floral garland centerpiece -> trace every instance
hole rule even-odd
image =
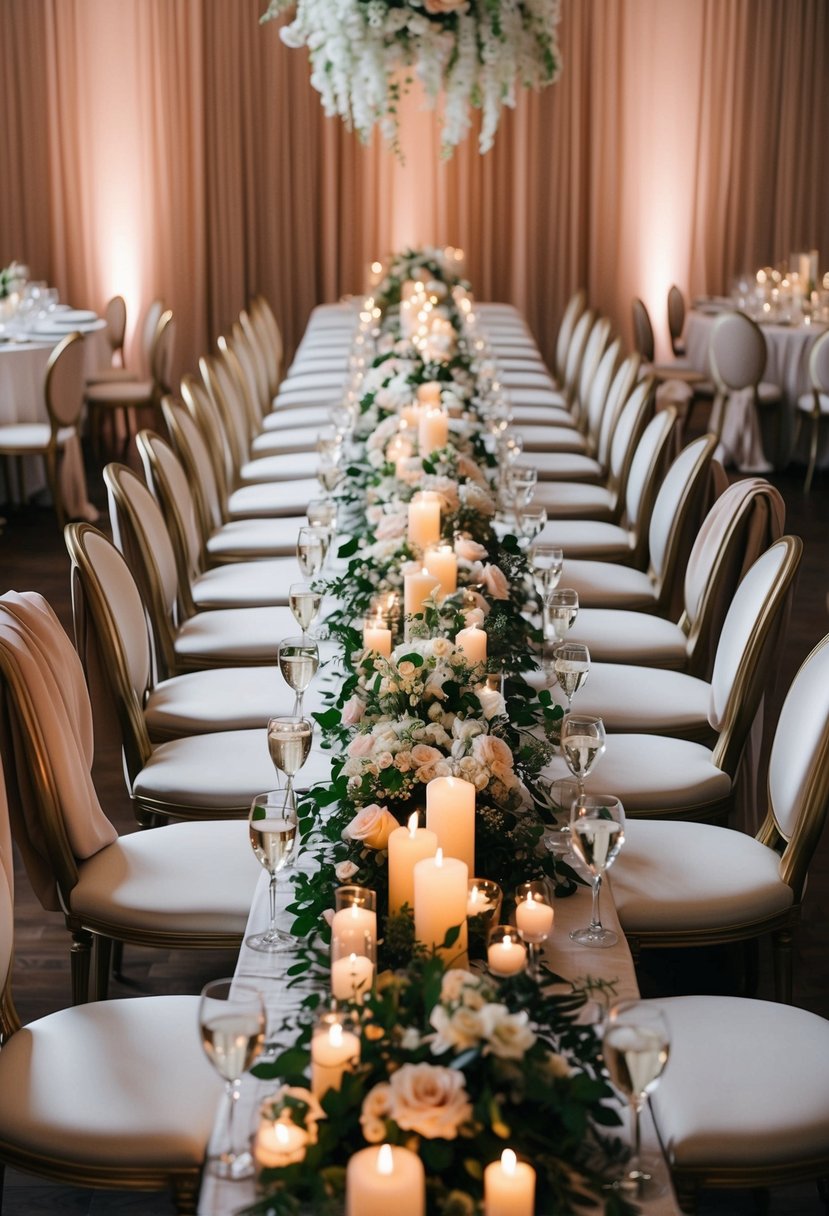
[[[433,108],[444,91],[442,142],[447,155],[466,137],[471,125],[471,108],[483,111],[479,145],[482,154],[492,148],[503,106],[515,107],[517,87],[540,88],[555,82],[561,69],[556,27],[559,20],[559,0],[295,0],[271,0],[263,20],[275,19],[296,5],[294,19],[279,32],[289,48],[309,47],[312,85],[320,94],[326,115],[339,115],[367,143],[375,123],[398,152],[398,111],[401,94],[409,87],[409,72],[413,67]]]

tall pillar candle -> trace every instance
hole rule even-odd
[[[388,847],[389,910],[391,914],[398,913],[405,904],[413,911],[414,907],[414,866],[421,860],[435,856],[438,846],[437,834],[426,828],[419,828],[417,812],[409,818],[408,826],[395,829],[389,836]]]
[[[441,956],[454,967],[464,968],[467,964],[467,904],[469,868],[463,861],[444,856],[439,848],[435,857],[418,861],[414,868],[415,938],[429,949],[435,948]],[[459,937],[451,947],[441,948],[447,933],[453,927],[460,927]]]
[[[426,381],[418,387],[417,394],[418,403],[423,407],[439,408],[441,403],[441,384],[437,381]]]
[[[434,576],[424,571],[404,575],[404,611],[406,615],[413,615],[422,614],[424,610],[424,603],[439,587],[439,582]]]
[[[439,580],[441,592],[443,596],[454,594],[457,588],[458,561],[453,549],[450,545],[432,546],[426,549],[423,560],[425,570]]]
[[[448,439],[448,416],[440,409],[430,409],[421,412],[418,429],[418,439],[419,453],[421,457],[427,457],[437,449],[445,447]]]
[[[440,514],[440,502],[437,495],[428,497],[424,495],[419,495],[408,504],[408,539],[410,543],[420,549],[424,549],[439,542],[441,525]]]
[[[358,1152],[349,1159],[346,1175],[346,1216],[388,1216],[392,1210],[395,1216],[425,1216],[425,1172],[420,1158],[414,1153],[402,1147],[385,1144],[378,1147],[369,1147]]]
[[[390,656],[392,639],[391,630],[385,627],[383,620],[366,620],[363,629],[363,642],[364,648],[386,658]]]
[[[487,655],[487,636],[485,631],[476,626],[473,626],[459,631],[455,638],[456,647],[464,654],[468,664],[472,666],[485,663]]]
[[[456,777],[439,777],[428,782],[426,788],[426,827],[436,834],[437,842],[445,857],[457,858],[467,866],[470,874],[475,874],[475,830],[476,790],[474,784]]]
[[[518,1162],[515,1153],[505,1148],[500,1161],[489,1163],[484,1172],[484,1216],[533,1216],[535,1209],[535,1195],[536,1177],[535,1170],[526,1163]]]

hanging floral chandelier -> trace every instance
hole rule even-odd
[[[560,72],[560,60],[556,29],[559,19],[559,0],[271,0],[263,21],[274,19],[295,8],[293,19],[279,31],[289,48],[309,47],[312,85],[320,94],[326,115],[338,115],[367,142],[376,123],[386,139],[399,154],[398,109],[401,96],[412,83],[414,69],[433,108],[443,92],[442,137],[444,154],[449,156],[470,130],[472,109],[482,110],[479,150],[484,154],[492,147],[504,105],[515,107],[517,87],[540,88],[555,82]]]

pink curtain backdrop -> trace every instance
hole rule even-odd
[[[734,274],[815,246],[829,267],[829,96],[829,5],[820,0],[564,0],[560,31],[564,68],[560,83],[538,95],[525,94],[504,120],[493,151],[481,159],[473,137],[449,163],[440,161],[436,121],[414,93],[403,103],[402,140],[407,162],[400,166],[377,140],[366,149],[334,119],[326,119],[309,83],[306,55],[285,49],[274,26],[259,27],[264,0],[4,0],[0,8],[0,181],[0,265],[18,257],[74,304],[100,309],[115,291],[127,297],[131,336],[144,306],[157,295],[178,314],[177,371],[190,369],[255,291],[269,296],[291,348],[297,342],[313,305],[363,288],[368,264],[377,255],[411,242],[461,244],[479,296],[511,300],[524,311],[547,354],[565,301],[578,284],[630,341],[630,298],[639,293],[651,310],[664,352],[666,288],[675,281],[689,294],[726,291]]]

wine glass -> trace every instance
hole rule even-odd
[[[323,427],[318,436],[316,447],[323,462],[340,465],[342,457],[342,436],[335,427]]]
[[[545,600],[544,621],[544,632],[546,637],[556,637],[560,642],[564,640],[577,618],[579,606],[578,594],[574,589],[565,588],[551,591]]]
[[[530,550],[530,561],[535,588],[541,600],[546,600],[550,593],[556,589],[560,580],[563,566],[564,556],[563,550],[559,547],[544,543],[534,543]]]
[[[278,662],[282,676],[295,693],[294,716],[301,716],[303,696],[319,666],[319,651],[315,640],[304,636],[298,637],[290,637],[280,642],[278,649]]]
[[[225,1082],[225,1102],[227,1113],[218,1151],[209,1155],[208,1169],[219,1177],[233,1180],[251,1177],[254,1172],[254,1163],[249,1148],[238,1152],[234,1140],[234,1115],[238,1100],[242,1075],[250,1068],[264,1047],[266,1018],[262,995],[257,989],[227,978],[210,982],[202,989],[198,1014],[202,1045],[207,1057]]]
[[[308,578],[313,578],[321,569],[327,553],[327,529],[313,526],[302,526],[299,530],[297,542],[297,559],[302,573]]]
[[[573,697],[587,680],[590,668],[590,655],[587,646],[579,643],[569,643],[563,642],[555,646],[553,666],[559,684],[567,699],[567,713],[571,713]]]
[[[276,915],[277,873],[290,861],[295,849],[297,829],[297,814],[290,774],[286,789],[258,795],[253,800],[248,818],[250,843],[256,856],[269,875],[269,925],[267,931],[246,937],[246,944],[253,950],[266,953],[284,952],[295,945],[295,939],[277,928]]]
[[[572,930],[570,936],[573,941],[591,947],[606,948],[617,944],[618,934],[602,927],[600,915],[600,893],[603,874],[616,858],[624,841],[625,829],[624,811],[620,799],[609,795],[585,795],[581,791],[572,804],[570,823],[570,836],[571,846],[590,871],[592,882],[592,907],[590,924],[586,928]]]
[[[306,508],[306,514],[309,524],[313,527],[331,529],[336,525],[337,507],[333,500],[326,498],[318,498],[309,501]]]
[[[593,716],[568,714],[563,720],[561,730],[561,749],[566,763],[578,783],[579,796],[584,795],[584,780],[590,773],[598,760],[605,751],[606,743],[605,729],[601,718]]]
[[[547,514],[545,508],[541,508],[534,511],[524,511],[523,515],[522,532],[525,545],[532,542],[535,537],[541,533],[547,522]]]
[[[523,511],[529,504],[537,482],[537,471],[535,467],[515,464],[508,469],[506,475],[506,486],[514,514],[517,528],[520,532],[523,528]]]
[[[323,594],[308,583],[300,582],[291,584],[289,588],[289,605],[293,614],[303,633],[303,639],[319,613]]]
[[[633,1151],[626,1174],[616,1186],[641,1198],[655,1197],[665,1192],[655,1176],[660,1169],[657,1159],[643,1156],[641,1150],[641,1111],[648,1096],[656,1086],[669,1057],[670,1039],[667,1023],[660,1009],[650,1003],[639,1000],[620,1003],[610,1011],[603,1035],[603,1055],[612,1082],[628,1099],[631,1107],[633,1124]]]
[[[323,488],[330,497],[333,494],[345,474],[339,463],[333,462],[322,457],[317,473],[318,480]]]
[[[293,800],[293,778],[303,766],[309,755],[313,739],[313,724],[310,720],[297,716],[280,716],[268,720],[267,735],[269,753],[278,773],[284,774],[287,779],[287,788]]]

